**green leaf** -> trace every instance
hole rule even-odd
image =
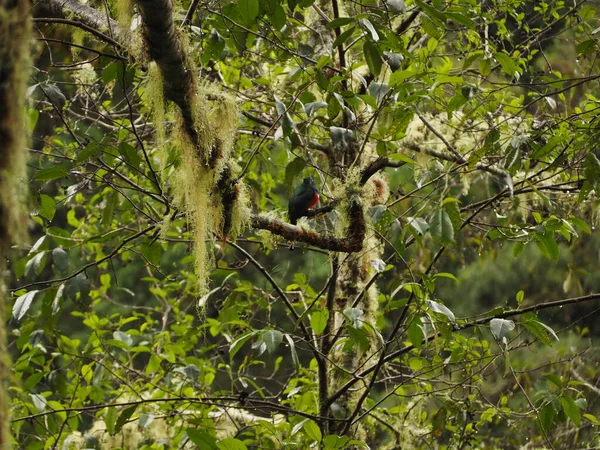
[[[233,359],[236,354],[247,341],[258,332],[256,331],[252,331],[241,336],[235,340],[230,344],[229,353],[230,359]]]
[[[328,320],[329,316],[329,312],[327,308],[323,308],[315,311],[311,313],[310,318],[310,323],[313,330],[316,335],[322,334],[326,327]]]
[[[409,164],[415,164],[415,161],[409,157],[401,153],[394,153],[386,155],[388,158],[394,160],[399,161],[403,161]]]
[[[118,204],[118,196],[117,192],[112,192],[108,195],[105,206],[102,213],[102,224],[106,226],[110,226],[112,222],[114,216],[114,212]]]
[[[137,408],[138,405],[134,405],[129,407],[128,407],[121,413],[116,421],[115,426],[115,434],[120,432],[123,427],[129,420]]]
[[[593,186],[596,191],[600,191],[600,162],[594,153],[589,152],[586,157],[584,164],[584,173],[587,181]]]
[[[494,56],[501,66],[504,72],[512,78],[514,77],[517,71],[517,67],[515,63],[509,55],[503,52],[497,52]]]
[[[541,323],[533,313],[527,313],[522,316],[523,319],[522,324],[526,329],[541,341],[544,345],[551,346],[553,341],[549,338],[551,334],[557,341],[558,337],[552,329]]]
[[[327,449],[342,449],[350,439],[346,436],[328,435],[323,438],[323,443]]]
[[[309,103],[304,106],[305,113],[306,113],[308,117],[311,117],[314,113],[320,109],[328,107],[326,102],[319,101],[317,102],[313,102]],[[296,158],[299,159],[301,158]]]
[[[18,322],[22,319],[29,309],[36,295],[40,291],[36,290],[28,292],[25,294],[18,297],[13,307],[13,316]]]
[[[465,26],[470,29],[473,29],[475,26],[475,22],[468,17],[464,15],[458,13],[450,12],[446,12],[444,13],[446,17],[446,18],[453,21],[458,24]]]
[[[268,354],[272,354],[280,344],[283,338],[283,334],[278,330],[267,330],[262,333],[262,340],[265,344],[267,348]]]
[[[222,450],[247,450],[247,446],[241,441],[237,439],[233,438],[227,438],[219,441],[216,445],[217,449]]]
[[[421,235],[424,235],[430,228],[430,226],[425,219],[419,217],[415,218],[413,217],[408,217],[407,220],[408,225],[415,230]]]
[[[591,229],[587,223],[581,219],[574,216],[571,216],[569,219],[572,223],[574,225],[581,230],[588,234],[591,234]]]
[[[454,313],[448,308],[444,305],[440,303],[436,302],[432,300],[426,300],[426,305],[427,303],[428,308],[437,313],[438,313],[442,314],[450,319],[451,322],[455,323],[456,321]]]
[[[550,153],[556,146],[562,142],[567,141],[567,136],[560,134],[555,136],[543,146],[532,153],[531,158],[534,159],[538,159],[543,157]]]
[[[426,34],[435,39],[438,40],[442,38],[445,27],[437,22],[426,16],[421,19],[421,25]]]
[[[49,221],[53,220],[56,210],[56,205],[52,197],[41,193],[40,198],[40,207],[38,213]]]
[[[423,330],[421,326],[421,319],[417,318],[416,320],[413,320],[407,330],[407,333],[412,345],[416,348],[420,347],[423,344],[424,334]]]
[[[133,341],[130,335],[126,333],[120,331],[116,331],[112,333],[114,338],[115,339],[122,342],[126,344],[127,347],[131,347],[133,345]]]
[[[525,244],[524,244],[521,242],[517,242],[514,244],[513,251],[513,256],[516,258],[520,255],[525,248]]]
[[[555,415],[555,411],[553,405],[550,403],[545,406],[540,410],[539,417],[539,423],[543,431],[548,432],[552,426]]]
[[[306,433],[309,437],[315,441],[320,442],[322,438],[322,434],[320,429],[317,424],[313,421],[312,420],[308,420],[304,423],[303,427]]]
[[[355,26],[351,26],[339,35],[334,41],[332,46],[335,47],[342,45],[351,37],[356,28]]]
[[[491,72],[492,64],[491,66],[491,61],[489,58],[485,58],[480,61],[479,68],[479,72],[483,77],[487,77]]]
[[[290,193],[295,189],[295,180],[298,175],[302,173],[306,165],[304,158],[296,158],[286,166],[285,173],[285,184],[288,188]]]
[[[349,17],[339,17],[327,23],[326,28],[331,29],[333,29],[341,26],[346,25],[356,20],[355,18]]]
[[[131,145],[125,142],[121,142],[118,149],[120,154],[126,162],[130,165],[135,168],[139,168],[140,164],[141,164],[142,160],[135,148]]]
[[[188,428],[185,432],[188,438],[202,450],[219,450],[216,444],[216,439],[205,431],[201,431],[196,429]]]
[[[46,251],[38,253],[26,263],[25,268],[25,275],[30,278],[32,278],[39,274],[43,269],[45,265],[45,259]]]
[[[161,261],[161,257],[163,252],[161,244],[156,241],[149,244],[144,244],[141,249],[142,255],[146,258],[148,262],[155,266],[159,266]]]
[[[495,318],[490,321],[490,328],[492,333],[497,340],[501,340],[505,337],[508,332],[512,331],[515,327],[515,323],[510,320],[498,318]]]
[[[450,273],[444,272],[440,272],[433,275],[432,279],[435,280],[438,278],[445,278],[450,279],[456,282],[457,283],[459,283],[459,281],[456,277],[456,276]]]
[[[446,20],[446,14],[438,10],[434,7],[420,0],[414,0],[415,4],[426,14],[429,19],[434,22],[436,26],[444,28],[444,24]]]
[[[288,342],[290,348],[290,352],[292,360],[295,370],[298,370],[300,367],[300,361],[296,350],[294,341],[292,337],[287,332],[284,336]]]
[[[26,117],[27,121],[27,128],[30,134],[33,133],[34,130],[39,118],[40,113],[39,112],[36,108],[27,108],[27,113]]]
[[[524,299],[524,292],[525,291],[521,290],[517,292],[516,297],[516,301],[519,307],[521,305]]]
[[[115,436],[116,432],[117,410],[116,406],[112,406],[107,409],[104,418],[107,430],[111,436]]]
[[[357,328],[357,329],[362,327],[364,323],[365,318],[364,317],[364,313],[362,309],[353,307],[355,308],[348,308],[344,309],[343,313],[344,315],[350,323],[352,327]]]
[[[445,208],[437,209],[432,216],[429,223],[429,230],[434,240],[440,244],[446,246],[452,243],[454,239],[454,229],[450,217]]]
[[[39,394],[30,394],[30,396],[35,406],[40,413],[44,412],[47,404],[47,402],[46,398]]]
[[[367,41],[363,46],[363,50],[367,64],[371,73],[378,77],[380,73],[383,61],[382,60],[381,54],[378,48],[373,42]]]
[[[536,243],[539,249],[543,255],[557,263],[559,257],[559,250],[558,245],[554,237],[554,233],[550,231],[546,231],[545,233],[536,233],[536,237],[537,239]]]
[[[245,24],[250,25],[254,20],[257,16],[259,11],[259,4],[258,0],[238,0],[238,10],[240,15],[242,19]]]
[[[581,413],[574,399],[568,396],[561,396],[560,399],[561,405],[566,416],[572,421],[574,425],[579,426],[581,421]]]
[[[458,200],[450,197],[444,199],[442,204],[444,210],[448,215],[452,224],[454,232],[458,231],[462,225],[462,221],[460,213],[460,209],[458,204]]]
[[[65,177],[69,174],[69,170],[65,166],[59,165],[55,165],[53,166],[39,171],[34,175],[33,180],[44,181],[48,181]]]
[[[364,18],[360,18],[362,19],[359,19],[359,23],[363,26],[368,33],[370,37],[373,42],[378,42],[379,40],[379,35],[376,30],[372,23],[368,19]]]
[[[395,87],[401,84],[406,80],[416,75],[416,72],[415,72],[411,70],[402,70],[400,71],[396,71],[390,75],[389,84],[389,86],[394,87]]]
[[[150,413],[141,413],[138,419],[138,424],[139,428],[143,429],[150,425],[154,420],[155,419],[155,415]]]
[[[285,11],[281,5],[277,4],[273,12],[269,13],[268,15],[274,28],[279,31],[283,28],[286,24],[287,17]],[[222,43],[225,44],[225,42]]]
[[[349,338],[349,346],[359,353],[366,351],[369,347],[369,337],[366,332],[364,327],[360,328],[356,328],[352,326],[348,326],[347,330]]]
[[[69,266],[68,254],[63,248],[59,247],[52,250],[52,259],[56,268],[63,272],[67,270]]]
[[[100,152],[100,148],[96,142],[90,142],[87,146],[77,153],[76,164],[80,164],[82,162],[87,160],[93,156]]]

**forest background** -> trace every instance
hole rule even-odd
[[[597,321],[600,295],[598,213],[600,154],[598,147],[600,1],[338,0],[136,1],[6,0],[0,1],[0,135],[4,141],[0,171],[0,238],[5,265],[4,328],[0,330],[0,448],[59,448],[344,449],[524,449],[599,448],[600,381]],[[310,175],[320,189],[320,203],[294,226],[288,223],[287,204],[295,188]]]

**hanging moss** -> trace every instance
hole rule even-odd
[[[86,31],[76,27],[70,27],[72,43],[76,45],[69,46],[74,59],[80,54],[81,50],[80,46],[84,46],[84,40],[86,36]]]
[[[161,171],[165,169],[167,162],[168,154],[166,150],[166,130],[165,126],[166,120],[166,115],[164,93],[164,87],[162,75],[156,63],[152,62],[148,66],[148,72],[147,81],[145,89],[147,95],[151,106],[152,121],[154,126],[155,134],[155,143]]]
[[[185,213],[191,227],[194,244],[195,267],[200,296],[208,292],[208,274],[213,262],[212,244],[217,239],[235,238],[242,230],[249,219],[248,201],[243,184],[238,178],[239,169],[232,157],[239,117],[238,105],[231,97],[222,93],[212,84],[198,81],[195,67],[186,60],[190,50],[185,36],[177,32],[170,21],[162,23],[151,8],[140,4],[143,19],[161,23],[162,28],[144,27],[143,39],[150,55],[155,58],[156,64],[149,64],[147,91],[152,103],[153,119],[157,127],[156,138],[161,168],[163,173],[167,163],[166,142],[164,99],[168,97],[176,106],[176,123],[172,131],[172,143],[180,150],[173,180],[169,179],[166,184],[171,188],[175,202]],[[174,78],[164,74],[173,68]]]
[[[174,188],[177,203],[185,210],[193,230],[195,263],[200,295],[206,293],[208,288],[207,280],[212,261],[211,243],[218,239],[235,239],[244,228],[249,219],[250,213],[247,197],[243,183],[236,178],[240,168],[231,158],[235,138],[237,122],[237,106],[233,100],[213,90],[211,86],[201,86],[197,101],[194,106],[195,142],[192,142],[181,117],[179,131],[175,138],[181,149],[181,161]]]
[[[119,25],[126,29],[129,29],[132,20],[133,4],[133,0],[114,0],[110,3],[115,11],[115,16]]]

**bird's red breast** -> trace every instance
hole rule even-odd
[[[315,192],[313,197],[309,205],[308,204],[308,208],[312,208],[319,200],[320,197],[319,196],[318,192]]]

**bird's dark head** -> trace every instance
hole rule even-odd
[[[312,187],[316,187],[314,180],[312,177],[306,177],[305,179],[304,177],[303,183],[304,185]]]

